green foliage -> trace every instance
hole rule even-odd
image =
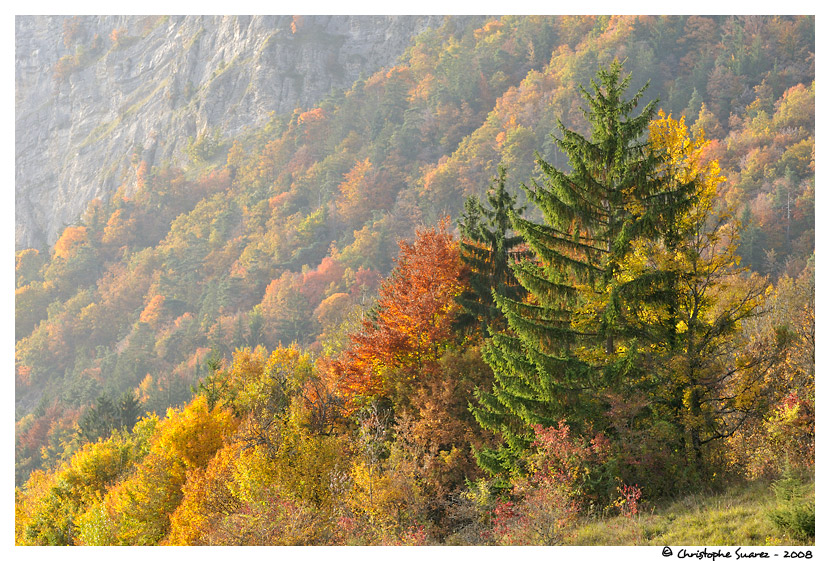
[[[18,289],[39,279],[39,273],[45,262],[44,256],[38,251],[34,249],[26,249],[17,252],[15,256],[15,284]]]
[[[205,365],[208,371],[207,375],[203,379],[199,381],[198,386],[191,386],[191,392],[197,395],[203,394],[206,398],[208,406],[211,409],[222,400],[229,401],[233,399],[233,395],[229,393],[227,386],[227,376],[219,370],[222,365],[219,353],[214,349],[211,353],[205,360]]]
[[[132,393],[128,392],[122,395],[116,404],[106,395],[100,396],[95,405],[88,410],[78,422],[79,435],[82,440],[93,442],[102,437],[107,437],[114,430],[124,429],[128,431],[132,429],[141,414],[140,404]]]
[[[526,292],[516,279],[510,265],[528,256],[528,251],[521,248],[522,238],[511,231],[510,215],[520,216],[523,210],[516,207],[516,196],[508,193],[505,186],[506,169],[499,166],[499,173],[486,197],[490,208],[485,208],[479,199],[472,196],[465,201],[465,211],[458,224],[462,236],[461,247],[461,259],[470,270],[469,289],[458,297],[465,312],[459,319],[460,324],[477,324],[483,336],[489,336],[488,329],[499,331],[504,325],[503,317],[493,301],[493,291],[504,297],[520,301]]]
[[[195,138],[189,137],[185,151],[190,159],[196,166],[200,166],[215,159],[220,156],[224,156],[224,152],[226,149],[226,142],[222,141],[221,132],[218,128],[211,131],[204,131]],[[190,96],[185,92],[185,97],[187,100]]]
[[[502,435],[506,444],[498,451],[482,451],[479,457],[483,466],[495,473],[519,468],[519,459],[532,440],[531,425],[553,426],[559,415],[578,425],[590,421],[602,423],[603,393],[632,390],[643,376],[638,372],[636,338],[640,332],[630,316],[634,303],[647,297],[660,278],[627,270],[624,263],[638,238],[659,236],[661,229],[689,204],[691,184],[672,185],[657,175],[658,157],[644,150],[640,140],[656,110],[653,101],[637,116],[630,116],[646,89],[639,90],[629,101],[621,97],[631,78],[621,78],[621,65],[615,61],[609,68],[600,70],[591,94],[583,91],[589,106],[585,113],[593,128],[590,140],[563,127],[558,145],[568,155],[573,170],[569,175],[538,159],[545,185],[534,182],[527,196],[544,213],[545,224],[537,224],[511,215],[512,223],[534,255],[512,267],[517,279],[532,297],[523,301],[494,294],[496,304],[506,316],[511,332],[495,334],[485,347],[485,358],[494,369],[496,382],[492,393],[478,392],[480,406],[473,411],[483,427]]]
[[[778,506],[769,512],[769,518],[777,527],[792,537],[799,540],[815,538],[815,499],[808,487],[792,470],[786,470],[781,478],[772,485]]]

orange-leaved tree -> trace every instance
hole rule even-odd
[[[458,308],[455,298],[462,291],[464,267],[460,259],[458,244],[448,230],[449,219],[444,219],[437,227],[419,229],[413,242],[399,241],[400,251],[395,268],[380,290],[375,307],[367,314],[358,333],[351,335],[351,345],[335,363],[335,370],[339,371],[341,387],[348,396],[377,396],[387,394],[395,381],[387,379],[390,373],[404,370],[413,378],[424,365],[438,360],[453,339],[452,322]]]
[[[73,226],[65,229],[61,236],[54,245],[54,257],[68,259],[77,251],[77,249],[88,242],[88,237],[87,228],[83,226]]]

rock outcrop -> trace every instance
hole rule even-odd
[[[441,24],[445,16],[184,16],[172,17],[92,16],[16,17],[16,182],[16,248],[43,247],[53,243],[63,227],[77,220],[92,198],[108,198],[119,186],[128,182],[138,160],[153,165],[182,162],[188,141],[203,135],[233,136],[247,128],[265,123],[273,112],[285,113],[317,103],[333,89],[347,87],[360,77],[395,62],[418,32]]]

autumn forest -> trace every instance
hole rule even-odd
[[[815,22],[812,16],[506,16],[459,23],[452,19],[418,35],[396,63],[293,113],[273,114],[266,125],[237,135],[208,129],[188,139],[187,162],[157,167],[134,154],[131,174],[109,200],[94,199],[51,247],[19,249],[15,257],[15,542],[20,545],[588,545],[704,544],[805,545],[815,543],[815,370]],[[310,33],[297,17],[292,33]]]

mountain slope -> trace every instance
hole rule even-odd
[[[161,17],[94,16],[74,17],[18,16],[15,21],[16,81],[16,248],[43,247],[53,244],[64,226],[75,222],[91,198],[107,199],[119,185],[134,178],[130,164],[135,157],[157,166],[164,162],[183,163],[188,139],[204,135],[234,136],[247,127],[262,125],[272,112],[285,113],[314,104],[333,89],[348,87],[359,77],[394,62],[416,34],[442,23],[443,16],[196,16]]]

